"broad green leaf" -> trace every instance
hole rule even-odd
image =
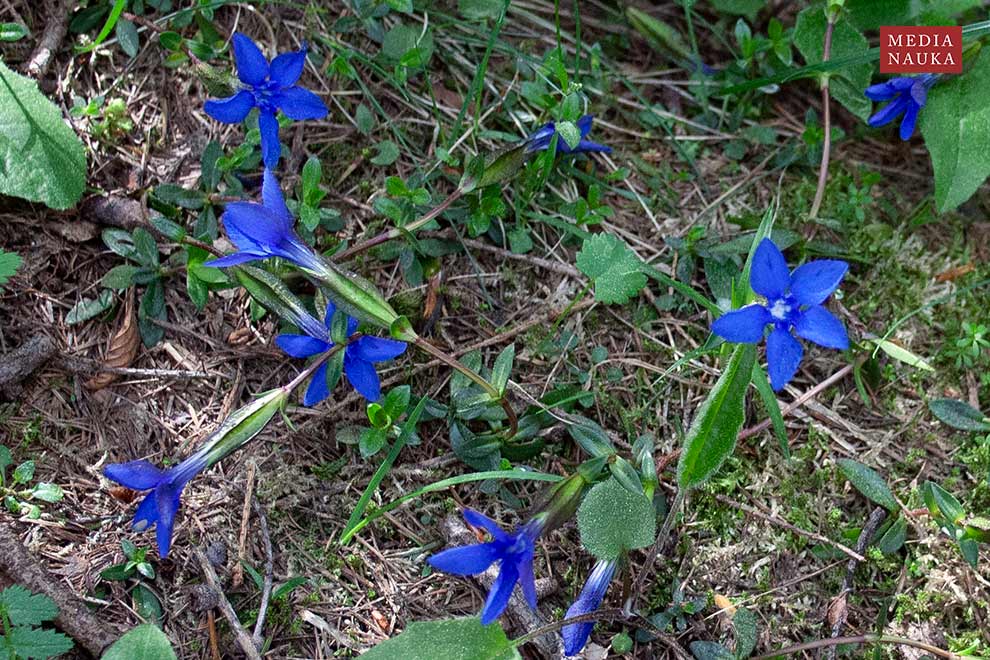
[[[458,5],[459,12],[465,19],[472,20],[497,19],[502,11],[502,3],[492,0],[459,0]]]
[[[740,344],[735,349],[725,369],[699,409],[686,436],[678,467],[678,485],[684,489],[697,487],[707,481],[733,452],[738,434],[744,420],[746,394],[755,361],[755,346],[750,344]]]
[[[561,139],[572,149],[576,148],[581,139],[581,133],[577,126],[572,121],[560,121],[556,123],[556,130]]]
[[[22,265],[22,259],[17,253],[4,251],[0,248],[0,290],[3,287]]]
[[[601,426],[592,420],[573,414],[574,423],[567,425],[567,429],[572,438],[577,442],[586,453],[593,457],[605,457],[617,453],[610,439]]]
[[[877,547],[885,554],[892,554],[898,551],[903,545],[906,539],[907,523],[903,516],[898,516],[888,528],[877,542]]]
[[[62,500],[64,495],[63,490],[56,484],[44,482],[37,482],[32,489],[31,498],[40,500],[51,503],[57,502]]]
[[[397,24],[386,33],[382,42],[381,54],[388,60],[395,63],[401,62],[409,66],[422,66],[429,62],[434,50],[434,42],[431,29],[423,30],[421,26]]]
[[[874,67],[870,62],[846,67],[831,74],[829,83],[831,96],[860,119],[865,120],[870,116],[872,109],[872,102],[864,96],[863,91],[870,84]],[[799,13],[795,26],[794,43],[809,65],[822,63],[824,47],[824,37],[827,21],[822,5],[814,5]],[[840,60],[847,57],[861,54],[869,49],[869,43],[865,37],[843,17],[834,25],[830,60]]]
[[[35,462],[31,460],[22,463],[16,467],[13,473],[13,482],[19,484],[26,484],[33,478],[35,471]]]
[[[26,27],[18,23],[3,22],[5,23],[0,23],[0,42],[10,42],[17,41],[27,36],[29,32]]]
[[[585,241],[576,259],[576,267],[594,282],[595,299],[606,304],[618,303],[623,304],[640,291],[646,284],[646,276],[642,271],[642,264],[639,258],[619,239],[609,234],[596,234]]]
[[[122,19],[117,22],[115,31],[115,35],[122,50],[131,58],[136,57],[139,51],[140,45],[139,36],[135,24],[129,20]]]
[[[122,264],[114,267],[105,274],[101,280],[101,285],[108,289],[119,290],[123,290],[132,285],[134,276],[141,268],[130,264]]]
[[[490,381],[491,384],[499,393],[504,395],[512,368],[515,355],[515,348],[514,344],[510,344],[498,356],[493,366]]]
[[[436,621],[414,622],[402,633],[377,645],[360,657],[365,660],[514,660],[521,657],[516,649],[511,644],[498,621],[483,627],[477,617]]]
[[[596,485],[587,493],[578,511],[577,516],[582,545],[598,559],[610,560],[619,557],[623,552],[647,546],[653,543],[656,532],[656,514],[650,500],[643,494],[633,494],[613,477]]]
[[[990,88],[990,54],[982,51],[964,75],[950,77],[934,86],[929,92],[926,108],[921,111],[920,128],[931,157],[935,180],[935,200],[938,211],[943,212],[954,209],[968,199],[990,174],[990,160],[987,156],[986,146],[990,141],[990,106],[986,102],[986,90]]]
[[[957,498],[937,484],[931,481],[927,481],[922,485],[921,493],[926,505],[933,516],[940,516],[945,518],[955,525],[965,517],[965,511]]]
[[[373,164],[383,166],[390,165],[396,161],[399,155],[399,148],[392,140],[385,140],[376,145],[378,152],[370,161]]]
[[[859,492],[873,502],[891,511],[896,511],[900,508],[898,503],[882,476],[872,469],[856,461],[849,459],[839,459],[837,463],[842,473]]]
[[[690,643],[689,647],[692,654],[696,660],[735,660],[736,656],[724,646],[716,642],[708,641],[695,641]]]
[[[37,626],[44,622],[54,619],[58,613],[58,608],[53,600],[45,594],[34,594],[21,585],[14,584],[0,592],[0,605],[6,612],[13,626]]]
[[[870,340],[877,346],[891,357],[911,366],[927,371],[934,371],[934,368],[923,358],[891,341],[878,338]]]
[[[918,3],[914,0],[845,0],[845,9],[851,23],[860,30],[875,30],[884,25],[911,25],[919,9]]]
[[[960,539],[958,545],[965,560],[975,569],[978,563],[979,549],[977,542],[972,539]]]
[[[89,320],[99,315],[113,306],[113,293],[109,290],[103,290],[96,299],[84,299],[80,301],[66,314],[65,321],[66,325],[72,325]]]
[[[960,430],[981,432],[990,430],[990,419],[979,411],[963,401],[945,398],[929,401],[929,407],[934,416],[947,425]]]
[[[103,654],[101,660],[177,660],[176,655],[167,637],[158,627],[152,624],[144,624],[136,627],[124,635]]]
[[[55,630],[47,629],[20,627],[15,627],[8,632],[7,639],[15,649],[17,658],[33,659],[50,658],[62,655],[72,649],[74,644],[71,638]]]
[[[737,610],[732,619],[733,629],[735,640],[735,657],[739,660],[743,660],[751,655],[755,647],[758,640],[757,624],[755,616],[750,610],[740,607]]]
[[[42,203],[54,209],[67,209],[73,207],[82,195],[86,178],[86,158],[83,145],[75,133],[64,121],[60,110],[39,91],[35,82],[12,71],[0,60],[0,193]]]

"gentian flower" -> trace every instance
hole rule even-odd
[[[618,563],[618,559],[598,561],[594,567],[578,597],[565,614],[565,619],[591,613],[599,608],[603,600],[608,587],[615,573]],[[561,632],[564,643],[564,651],[567,656],[575,655],[583,649],[594,627],[595,621],[588,621],[564,626]]]
[[[371,403],[381,398],[381,383],[373,363],[389,360],[402,354],[408,345],[403,341],[363,335],[348,344],[344,349],[343,369],[344,373],[354,388]],[[276,344],[291,357],[305,358],[324,353],[335,345],[328,334],[336,308],[331,301],[327,306],[324,324],[309,316],[301,325],[305,335],[283,334],[276,337]],[[328,365],[325,361],[314,373],[304,397],[304,405],[313,406],[329,396],[326,374]],[[357,331],[358,321],[351,317],[347,317],[347,336],[351,337]]]
[[[278,55],[269,63],[257,45],[243,33],[234,33],[232,40],[238,76],[244,87],[231,97],[219,100],[208,100],[203,108],[212,118],[225,123],[241,123],[253,107],[259,109],[258,123],[261,136],[262,157],[266,167],[276,168],[281,154],[281,146],[278,135],[279,127],[276,115],[279,109],[292,120],[319,119],[327,115],[328,109],[321,99],[314,93],[295,84],[301,75],[304,68],[307,48],[305,44],[301,50]]]
[[[773,329],[767,340],[767,361],[771,385],[776,392],[782,389],[795,374],[803,356],[803,347],[791,334],[792,327],[798,336],[825,347],[842,350],[848,348],[849,342],[845,328],[839,320],[821,305],[838,287],[848,269],[847,262],[836,260],[817,260],[808,262],[789,273],[784,257],[776,245],[766,237],[758,246],[751,266],[750,285],[756,293],[766,298],[766,304],[755,303],[737,310],[726,312],[712,323],[712,332],[730,342],[757,343],[764,337],[765,326],[772,323]]]
[[[471,510],[464,510],[464,518],[470,525],[487,530],[493,539],[488,542],[445,550],[430,557],[427,562],[435,569],[456,575],[476,575],[484,572],[496,561],[500,561],[500,569],[497,577],[491,588],[481,613],[481,624],[487,625],[497,619],[505,609],[517,583],[521,585],[523,594],[530,607],[535,609],[537,600],[533,564],[536,540],[545,529],[544,518],[537,515],[512,534],[506,533],[492,520],[481,514]]]
[[[573,153],[596,152],[611,153],[611,148],[586,139],[592,127],[593,115],[584,115],[575,123],[580,132],[581,141],[572,149],[562,137],[558,137],[556,148],[557,153]],[[556,128],[554,122],[548,122],[526,139],[525,153],[532,153],[548,149]]]
[[[143,531],[155,525],[159,556],[165,558],[170,550],[176,514],[180,504],[180,496],[186,484],[195,476],[245,444],[258,434],[284,404],[290,391],[284,388],[277,388],[262,395],[249,404],[232,413],[203,443],[200,449],[177,465],[164,471],[146,460],[137,460],[125,463],[107,465],[102,472],[106,477],[132,490],[149,492],[138,506],[132,524],[135,531]]]
[[[868,119],[868,124],[873,127],[886,125],[903,114],[900,129],[900,138],[905,141],[909,140],[914,132],[919,111],[926,105],[928,89],[939,79],[937,74],[925,74],[915,77],[896,77],[885,82],[868,87],[863,94],[874,101],[891,101]]]
[[[228,267],[252,261],[276,257],[287,259],[302,268],[314,271],[323,270],[324,262],[293,230],[294,220],[285,204],[279,185],[270,169],[265,168],[263,178],[262,195],[263,203],[247,202],[234,202],[227,204],[221,219],[229,237],[238,249],[235,253],[205,262],[204,265],[214,267]]]

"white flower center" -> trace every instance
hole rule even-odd
[[[774,319],[782,321],[787,319],[792,307],[783,299],[777,299],[769,310],[771,315]]]

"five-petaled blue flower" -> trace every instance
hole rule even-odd
[[[285,204],[279,185],[271,171],[266,167],[263,178],[262,195],[263,203],[247,202],[234,202],[227,204],[221,219],[230,239],[239,248],[237,252],[203,263],[207,266],[226,267],[273,257],[284,258],[305,269],[319,271],[324,267],[322,260],[293,230],[294,220]]]
[[[609,153],[613,150],[608,146],[602,145],[586,139],[592,127],[593,115],[584,115],[575,123],[580,132],[580,142],[572,149],[562,137],[558,136],[556,148],[558,153],[573,153],[596,152]],[[528,137],[526,141],[526,153],[532,153],[548,149],[556,129],[554,122],[549,122]]]
[[[391,360],[406,351],[407,343],[391,339],[363,335],[348,344],[344,349],[343,370],[349,381],[356,390],[369,401],[374,402],[381,398],[381,383],[373,363]],[[305,335],[283,334],[276,338],[276,344],[291,357],[304,358],[325,353],[334,346],[328,333],[336,309],[333,303],[329,302],[326,309],[325,322],[321,324],[311,316],[301,323]],[[329,396],[326,374],[328,365],[325,361],[314,373],[304,397],[304,405],[309,406],[315,405]],[[347,317],[347,336],[351,337],[357,331],[358,321],[351,317]]]
[[[594,567],[578,597],[565,614],[565,619],[591,613],[599,608],[618,565],[618,560],[599,560]],[[580,652],[585,645],[594,627],[594,621],[589,621],[565,625],[561,632],[564,643],[564,651],[567,656],[575,655]]]
[[[506,608],[517,582],[521,585],[523,594],[530,607],[535,609],[537,600],[533,567],[535,543],[543,528],[539,518],[532,519],[511,535],[502,530],[495,522],[483,515],[471,510],[464,510],[464,518],[472,526],[484,529],[492,536],[492,540],[488,542],[445,550],[430,557],[427,562],[435,569],[457,575],[472,575],[483,573],[496,561],[501,561],[498,575],[491,588],[481,613],[481,623],[486,625],[496,620]]]
[[[891,101],[868,119],[868,124],[873,127],[884,126],[903,114],[900,129],[900,138],[905,141],[909,140],[914,132],[919,111],[926,105],[928,89],[939,79],[937,74],[925,74],[915,77],[896,77],[885,82],[868,87],[864,92],[867,97],[874,101]]]
[[[276,168],[281,154],[281,147],[278,134],[279,126],[276,116],[279,109],[292,120],[320,119],[327,115],[328,109],[321,99],[314,93],[295,84],[303,72],[307,49],[305,44],[301,50],[278,55],[269,63],[260,49],[250,38],[240,33],[235,33],[232,39],[238,77],[245,87],[227,99],[206,101],[204,109],[212,118],[225,123],[238,123],[244,120],[252,108],[259,108],[258,122],[261,138],[262,157],[266,167]]]
[[[177,465],[167,470],[161,470],[146,460],[137,460],[125,463],[107,465],[103,471],[106,477],[128,488],[138,491],[150,490],[137,508],[133,521],[133,526],[136,531],[143,531],[156,524],[156,537],[159,554],[163,559],[169,553],[176,514],[179,507],[181,491],[191,479],[208,466],[208,451],[198,451]]]
[[[763,339],[766,325],[773,324],[773,329],[767,340],[767,361],[771,385],[775,391],[782,389],[795,374],[803,356],[803,346],[791,335],[791,328],[801,337],[825,347],[842,350],[848,348],[849,342],[845,328],[840,321],[823,307],[822,303],[836,290],[848,269],[847,262],[836,260],[816,260],[805,263],[790,274],[783,254],[770,239],[764,238],[755,251],[750,274],[750,285],[757,294],[766,297],[766,305],[754,304],[725,313],[712,323],[712,332],[731,342],[755,343]]]

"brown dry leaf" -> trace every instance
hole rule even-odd
[[[942,282],[951,281],[959,278],[974,271],[976,266],[971,262],[970,262],[961,266],[950,268],[936,275],[934,279],[938,282]]]
[[[229,334],[227,338],[228,344],[235,346],[245,345],[252,340],[253,336],[249,327],[242,327],[236,329]]]
[[[125,368],[131,365],[137,355],[141,342],[135,310],[135,298],[134,289],[130,288],[128,292],[119,328],[110,340],[107,352],[103,361],[106,366],[117,368]],[[117,379],[119,374],[108,372],[100,372],[84,384],[85,388],[91,391],[96,391],[107,387]]]
[[[715,594],[714,599],[714,604],[719,610],[723,610],[730,620],[734,617],[737,609],[729,598],[720,594]]]
[[[848,614],[847,605],[847,593],[844,592],[832,599],[828,607],[827,614],[827,621],[829,625],[833,627],[841,621],[845,621]]]
[[[374,620],[381,630],[385,633],[389,633],[389,624],[387,619],[379,610],[375,609],[371,613]]]

